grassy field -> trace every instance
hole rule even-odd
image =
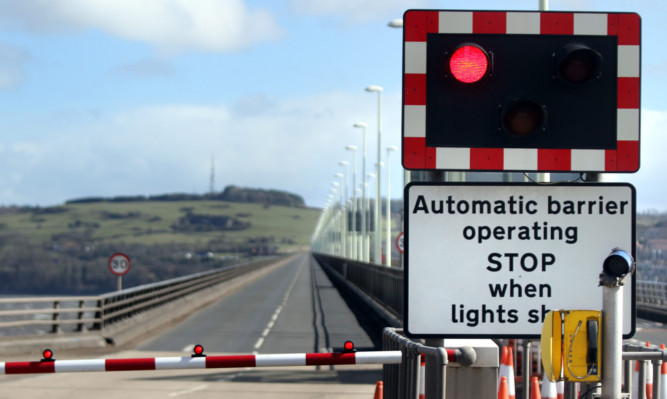
[[[211,240],[223,240],[227,242],[245,242],[269,238],[283,252],[308,245],[320,211],[313,209],[218,201],[139,201],[135,202],[99,202],[79,204],[69,204],[52,208],[23,209],[17,212],[6,212],[0,216],[0,233],[22,235],[32,243],[48,243],[55,236],[79,232],[86,235],[94,243],[124,242],[144,245],[177,243],[186,244],[203,244]],[[250,224],[249,227],[240,230],[180,231],[174,227],[182,217],[189,213],[208,216],[226,216]]]
[[[108,270],[108,259],[114,252],[122,252],[130,256],[132,263],[131,271],[123,277],[123,287],[131,287],[227,266],[247,257],[290,252],[308,248],[320,211],[315,209],[217,200],[145,201],[130,202],[115,201],[72,203],[50,208],[0,207],[0,294],[96,294],[115,290],[116,278]]]

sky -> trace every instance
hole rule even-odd
[[[340,161],[353,162],[353,152],[345,149],[346,145],[357,145],[357,186],[361,179],[362,129],[352,127],[355,122],[367,123],[367,173],[377,161],[378,94],[365,91],[368,85],[381,85],[381,153],[386,164],[388,146],[400,147],[401,127],[402,30],[388,27],[388,22],[401,17],[406,9],[485,9],[538,10],[538,0],[477,1],[395,0],[92,0],[1,0],[0,5],[0,205],[53,206],[74,198],[209,192],[212,168],[216,192],[228,185],[284,190],[303,196],[308,206],[324,207],[337,174],[346,172]],[[661,130],[667,121],[667,52],[663,41],[667,34],[667,2],[659,0],[549,1],[549,10],[604,11],[639,12],[642,22],[641,170],[637,173],[608,176],[607,180],[630,182],[637,188],[637,210],[667,211],[667,185],[661,172],[667,170],[667,139]],[[402,198],[400,151],[390,153],[391,198]],[[382,170],[382,190],[385,197],[387,172]]]

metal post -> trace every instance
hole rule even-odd
[[[666,389],[663,387],[661,385],[662,376],[661,378],[661,370],[662,360],[652,360],[653,368],[653,398],[657,399],[661,397],[661,389]]]
[[[522,397],[525,399],[530,399],[530,378],[532,370],[531,349],[531,342],[528,340],[524,340],[523,345],[523,368],[522,372],[523,380],[523,390]]]
[[[444,350],[444,359],[441,358],[442,354],[438,356],[426,356],[425,363],[425,377],[426,382],[425,387],[425,395],[427,398],[440,399],[445,399],[445,382],[444,384],[446,368],[442,366],[446,366],[447,362],[447,355],[444,349],[444,339],[425,339],[425,345],[439,349]]]
[[[60,333],[61,331],[59,321],[59,312],[60,304],[58,300],[55,300],[53,304],[52,324],[52,333]]]
[[[632,373],[631,362],[627,360],[626,360],[624,361],[623,362],[623,378],[624,384],[622,389],[623,393],[631,393],[632,385]]]
[[[638,385],[637,390],[639,399],[646,399],[646,360],[637,360],[639,363],[638,381]]]
[[[436,347],[437,353],[435,357],[435,363],[430,370],[428,368],[425,372],[426,381],[431,380],[432,382],[426,384],[425,391],[425,397],[440,399],[445,399],[446,395],[446,376],[448,361],[448,357],[446,349],[443,347]]]
[[[600,275],[600,284],[603,288],[602,327],[602,381],[601,398],[606,399],[620,399],[623,378],[622,348],[623,322],[623,288],[626,276],[631,275],[634,269],[634,261],[629,254],[617,248],[604,260],[603,271]]]
[[[602,397],[606,399],[617,399],[621,397],[622,372],[622,352],[623,286],[609,287],[603,286],[602,334],[602,347],[603,351],[602,356],[604,360],[602,367]]]

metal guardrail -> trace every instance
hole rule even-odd
[[[330,267],[340,274],[343,278],[361,290],[379,303],[397,319],[402,320],[404,303],[403,302],[403,270],[384,266],[380,266],[327,255],[314,253],[313,255],[319,263],[323,263]]]
[[[23,298],[0,298],[0,336],[27,335],[66,332],[102,331],[106,327],[188,295],[266,266],[276,261],[276,256],[254,261],[144,285],[96,296],[39,297]]]
[[[645,281],[637,281],[637,289],[636,298],[638,303],[660,307],[667,309],[667,283],[663,282]]]
[[[400,350],[402,357],[400,364],[385,364],[383,368],[384,398],[393,399],[403,398],[410,399],[417,399],[422,397],[443,399],[447,397],[454,397],[458,399],[484,398],[496,397],[496,386],[499,361],[497,346],[483,346],[483,340],[476,340],[477,346],[470,346],[470,342],[454,348],[448,348],[424,345],[405,336],[402,329],[386,327],[383,331],[383,351]],[[448,377],[455,381],[452,387],[447,387]],[[420,371],[420,357],[424,364],[424,369]],[[461,373],[455,371],[463,368],[468,369]]]

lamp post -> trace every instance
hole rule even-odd
[[[345,212],[346,208],[345,201],[346,181],[344,173],[337,173],[333,176],[340,179],[339,202],[339,223],[338,223],[340,231],[340,255],[345,258],[347,253],[346,246],[346,227]]]
[[[387,148],[387,159],[386,163],[387,167],[387,186],[386,209],[386,226],[385,249],[386,252],[385,257],[385,265],[391,267],[391,199],[391,188],[390,153],[393,151],[397,151],[399,147],[391,146]]]
[[[378,166],[377,171],[375,208],[374,213],[375,217],[374,224],[375,228],[374,243],[374,262],[377,264],[381,264],[381,242],[380,217],[380,186],[381,172],[380,168],[381,158],[381,94],[383,90],[382,86],[372,85],[366,87],[366,91],[378,93],[378,120],[377,127],[378,125],[377,142],[377,162]]]
[[[349,234],[348,217],[349,213],[348,204],[348,197],[349,175],[349,162],[345,161],[339,161],[339,165],[345,167],[343,190],[343,220],[342,224],[343,228],[343,234],[344,254],[347,258],[351,254],[349,239]]]
[[[369,241],[368,239],[364,248],[365,254],[365,258],[367,262],[370,262],[370,231],[369,234]],[[371,180],[375,178],[376,174],[372,173],[369,173],[366,177],[366,190],[369,191],[370,189]],[[366,195],[366,209],[370,211],[370,195]],[[369,217],[370,216],[370,212],[368,212]]]
[[[357,147],[353,145],[347,145],[345,149],[353,152],[352,177],[352,210],[351,208],[352,214],[351,229],[350,229],[352,237],[351,244],[351,252],[353,260],[359,260],[360,258],[357,251],[357,238],[358,236],[356,222],[357,207],[356,186],[356,153]]]
[[[332,239],[334,248],[334,255],[339,256],[340,254],[340,250],[338,237],[340,234],[340,224],[338,219],[339,199],[339,183],[334,181],[332,184],[333,186],[330,190],[333,195],[332,203],[333,202],[332,222],[334,234]]]
[[[366,242],[367,238],[366,214],[368,211],[368,205],[366,199],[366,149],[366,123],[358,122],[352,126],[362,129],[362,183],[361,206],[361,255],[362,253],[361,260],[365,262],[369,260],[367,256],[367,251],[366,250],[367,246]]]

